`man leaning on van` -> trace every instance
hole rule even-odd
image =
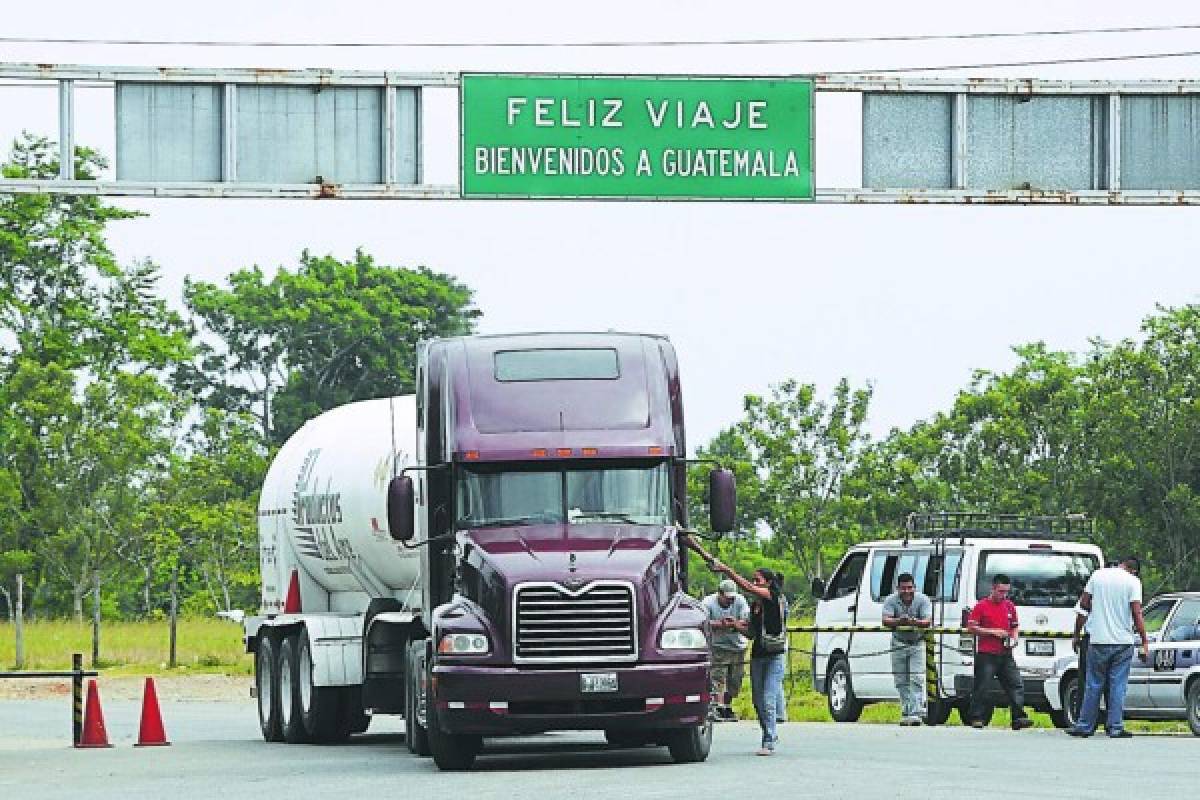
[[[901,701],[901,726],[919,726],[926,710],[925,671],[925,652],[922,632],[893,630],[891,659],[895,684]],[[932,606],[928,596],[916,590],[913,574],[903,573],[897,578],[897,591],[886,598],[882,608],[882,623],[889,628],[904,627],[927,628],[932,624]]]

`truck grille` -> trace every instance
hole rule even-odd
[[[634,661],[637,655],[634,605],[632,589],[628,584],[594,583],[577,593],[555,584],[523,584],[516,589],[514,633],[514,661],[528,663]]]

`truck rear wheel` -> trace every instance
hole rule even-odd
[[[290,744],[306,743],[309,739],[302,717],[298,683],[299,657],[296,633],[290,633],[281,639],[277,660],[279,680],[279,693],[280,723],[284,741]]]
[[[676,763],[694,763],[706,761],[711,749],[713,722],[707,718],[702,726],[669,731],[665,742],[673,759]]]
[[[334,743],[346,741],[350,732],[349,725],[341,707],[342,687],[332,686],[319,687],[314,685],[312,649],[309,635],[305,629],[297,638],[298,643],[297,662],[295,676],[296,693],[299,701],[299,715],[305,731],[307,741],[318,743]]]
[[[255,659],[255,682],[260,726],[264,740],[268,742],[282,742],[283,738],[280,717],[279,680],[277,650],[277,643],[265,630],[258,638]]]

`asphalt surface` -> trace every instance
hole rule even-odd
[[[578,733],[490,740],[470,773],[440,773],[429,759],[412,757],[403,746],[403,721],[385,716],[374,720],[370,731],[341,746],[295,746],[262,743],[252,702],[164,703],[163,716],[171,747],[134,748],[140,705],[129,701],[109,701],[103,708],[112,750],[75,750],[70,747],[69,700],[0,700],[0,798],[243,798],[388,796],[498,798],[606,798],[755,797],[892,798],[906,795],[923,798],[971,798],[993,794],[1031,798],[1073,798],[1134,795],[1151,791],[1157,796],[1194,796],[1197,786],[1200,740],[1189,735],[1148,735],[1121,741],[1070,738],[1057,731],[947,728],[903,729],[891,726],[787,723],[781,727],[780,749],[773,758],[757,757],[758,728],[754,722],[724,723],[716,728],[713,750],[706,764],[673,765],[665,749],[609,750],[598,733]]]

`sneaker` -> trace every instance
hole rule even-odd
[[[1012,730],[1016,731],[1031,727],[1034,725],[1033,720],[1027,717],[1018,717],[1012,721],[1011,726]]]
[[[771,756],[774,754],[774,750],[772,748],[764,746],[759,748],[756,752],[756,755],[761,756]]]
[[[1065,733],[1070,736],[1080,738],[1087,738],[1091,736],[1092,732],[1072,727],[1065,730]]]
[[[1121,729],[1107,734],[1107,738],[1114,739],[1122,739],[1133,738],[1134,734],[1130,731],[1125,729]]]
[[[919,719],[913,716],[903,716],[900,720],[900,725],[906,727],[919,726],[920,722]]]
[[[986,726],[982,720],[973,720],[970,724],[971,727],[975,729],[982,729]]]

